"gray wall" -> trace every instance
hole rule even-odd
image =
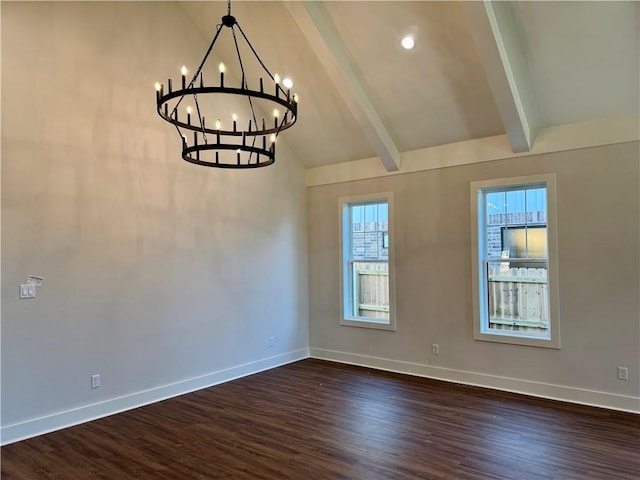
[[[196,167],[180,161],[176,132],[155,115],[153,83],[172,73],[177,80],[180,64],[195,65],[210,40],[198,37],[180,9],[173,3],[2,3],[2,316],[1,333],[2,443],[35,434],[306,356],[310,340],[313,355],[513,389],[504,378],[520,381],[516,389],[541,394],[555,385],[576,391],[565,398],[625,407],[638,398],[638,289],[638,143],[625,144],[472,165],[305,189],[305,171],[281,142],[275,167],[252,172],[227,172]],[[469,181],[555,171],[558,183],[562,349],[558,351],[472,341],[471,317]],[[341,196],[394,190],[398,332],[386,332],[339,326],[337,198]],[[29,274],[42,275],[46,281],[34,300],[18,300],[18,286]],[[631,368],[628,383],[614,379],[617,364]],[[103,386],[90,390],[89,376],[100,372]],[[430,355],[430,343],[440,343],[441,355]],[[268,347],[268,336],[276,336],[276,346]]]
[[[315,356],[554,397],[638,410],[640,349],[639,274],[639,146],[638,142],[476,164],[313,187],[309,188],[310,324],[311,353]],[[557,175],[560,313],[562,348],[558,350],[491,343],[472,340],[471,246],[469,185],[471,181],[551,172]],[[394,191],[397,333],[339,325],[339,256],[337,205],[339,197],[387,191]],[[620,381],[615,377],[618,364],[629,367],[630,381]],[[431,343],[440,344],[440,355],[431,355]]]
[[[131,406],[118,400],[132,395],[132,402],[143,402],[308,355],[306,186],[303,168],[282,144],[276,166],[256,171],[230,172],[195,166],[180,160],[180,142],[174,128],[156,116],[154,81],[178,80],[180,64],[195,65],[211,40],[198,37],[178,6],[172,3],[2,3],[2,421],[4,441]],[[30,274],[43,276],[46,281],[33,300],[18,300],[18,286]],[[81,412],[47,423],[36,420],[76,410]],[[90,374],[101,373],[102,387],[90,390]],[[185,381],[184,387],[163,388]],[[268,346],[273,334],[277,345]],[[24,424],[24,429],[4,428]]]

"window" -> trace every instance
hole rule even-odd
[[[378,195],[340,198],[339,203],[341,251],[341,325],[396,330],[394,305],[393,233],[392,226],[392,193],[383,193]]]
[[[555,176],[550,174],[477,182],[471,182],[474,331],[474,339],[506,343],[554,348],[560,348],[557,287],[558,283],[555,199]]]

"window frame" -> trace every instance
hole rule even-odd
[[[339,262],[340,280],[339,284],[340,308],[340,325],[345,326],[376,329],[381,330],[396,331],[397,327],[395,308],[395,265],[394,242],[394,224],[393,213],[394,207],[393,192],[381,192],[379,193],[340,197],[338,201],[339,235]],[[389,317],[388,321],[381,319],[351,316],[346,313],[353,311],[352,306],[353,299],[350,284],[350,269],[352,262],[350,254],[351,250],[350,225],[350,218],[348,214],[350,207],[357,205],[374,204],[386,201],[388,218],[387,224],[388,244],[388,253]]]
[[[557,208],[556,177],[554,173],[549,173],[516,177],[470,182],[471,216],[472,283],[473,301],[473,338],[476,340],[555,349],[560,349],[561,345],[560,338],[558,250],[557,233]],[[482,265],[485,260],[485,252],[486,230],[486,218],[484,210],[484,198],[486,193],[527,187],[535,185],[544,185],[546,189],[547,267],[547,286],[549,294],[549,338],[543,338],[538,335],[525,332],[497,331],[488,329],[488,299],[486,294],[487,282],[486,273]]]

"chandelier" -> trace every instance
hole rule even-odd
[[[230,0],[227,1],[227,15],[223,16],[209,47],[191,79],[187,81],[188,69],[184,65],[181,70],[180,89],[174,90],[170,77],[166,84],[155,83],[157,111],[161,118],[175,126],[182,143],[182,158],[190,163],[211,167],[243,169],[267,166],[275,163],[276,139],[280,132],[289,128],[295,123],[297,116],[298,96],[291,93],[291,82],[281,82],[278,74],[271,74],[260,58],[237,21],[231,14]],[[230,33],[237,58],[233,66],[240,74],[240,81],[224,77],[227,69],[223,62],[216,67],[207,65],[207,60],[223,30]],[[245,70],[248,64],[240,53],[244,49],[254,56],[249,58],[258,66],[261,73],[255,82],[249,82]]]

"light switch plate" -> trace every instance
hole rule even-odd
[[[19,290],[19,298],[24,299],[36,298],[35,297],[35,284],[21,284]]]

